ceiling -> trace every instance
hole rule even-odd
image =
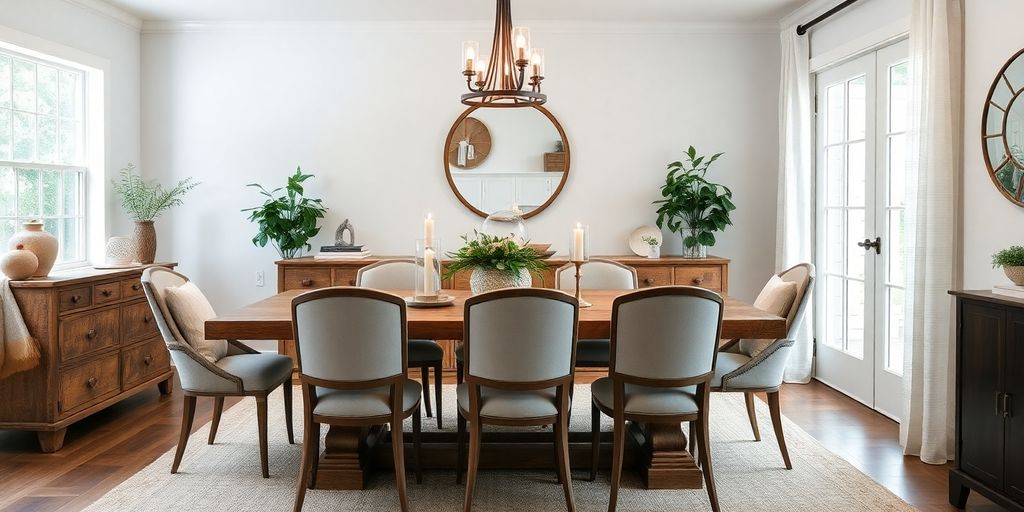
[[[495,7],[495,0],[104,0],[111,4],[147,21],[402,21],[476,21],[493,19]],[[742,23],[776,22],[808,0],[512,0],[513,15],[521,19],[543,21]]]

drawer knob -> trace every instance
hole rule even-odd
[[[696,277],[692,279],[693,284],[698,285],[702,284],[704,280],[704,277]]]
[[[105,297],[109,297],[112,295],[112,291],[109,289],[103,289],[102,291],[101,289],[101,294]]]
[[[151,365],[152,361],[152,356],[146,356],[143,361],[144,365],[149,366]]]
[[[92,377],[86,381],[86,384],[88,388],[93,388],[97,385],[98,381],[95,377]]]
[[[301,283],[302,286],[307,287],[311,286],[313,283],[313,281],[312,280],[307,278],[302,280]]]
[[[652,284],[653,284],[654,280],[653,278],[645,278],[643,281],[644,283],[649,285]]]
[[[86,338],[89,339],[94,339],[97,335],[97,333],[95,329],[90,329],[86,334]]]
[[[131,288],[133,291],[137,291],[141,289],[141,284],[139,283],[136,283],[132,284]]]
[[[150,316],[149,315],[145,315],[142,319],[142,322],[145,324],[149,324],[151,321],[152,320]]]
[[[80,302],[83,296],[79,295],[74,295],[70,297],[70,302],[74,304],[76,304]]]

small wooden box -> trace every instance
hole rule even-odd
[[[544,153],[544,171],[549,172],[565,172],[565,153],[558,152],[554,153]]]

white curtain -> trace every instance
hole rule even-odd
[[[813,233],[812,212],[813,199],[812,178],[812,132],[815,124],[812,119],[808,37],[797,35],[795,25],[781,31],[781,51],[780,120],[780,148],[776,254],[776,269],[782,270],[798,263],[811,262]],[[793,349],[785,375],[786,382],[808,383],[812,375],[813,365],[813,342],[812,331],[813,313],[809,308]]]
[[[908,188],[915,191],[908,200],[906,232],[908,289],[906,310],[907,322],[903,385],[903,420],[900,425],[901,443],[906,454],[917,455],[926,463],[941,464],[953,458],[954,304],[947,291],[961,284],[960,259],[961,232],[958,219],[962,161],[963,37],[963,8],[961,0],[913,0],[910,35],[910,63],[912,70],[912,102]]]

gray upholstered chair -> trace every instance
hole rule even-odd
[[[609,512],[616,510],[624,453],[626,420],[648,423],[678,424],[691,421],[696,424],[697,442],[703,454],[709,454],[708,425],[710,385],[714,373],[723,312],[723,298],[712,291],[686,286],[670,286],[646,289],[621,296],[613,301],[609,376],[592,382],[592,451],[591,480],[595,478],[599,452],[601,412],[612,417],[614,425]],[[711,457],[703,456],[700,461],[712,510],[719,511]]]
[[[581,290],[593,289],[620,290],[636,290],[639,286],[637,274],[635,269],[612,260],[592,258],[581,266],[581,275],[580,286]],[[609,356],[610,342],[606,339],[580,339],[577,344],[577,354],[576,367],[607,368],[609,364]],[[570,293],[575,293],[576,289],[575,274],[575,265],[567,264],[555,270],[555,288]]]
[[[279,386],[283,389],[288,442],[294,444],[292,425],[292,362],[288,356],[261,353],[235,340],[228,340],[227,355],[214,363],[205,358],[189,345],[172,316],[165,300],[167,288],[181,286],[188,282],[187,276],[162,267],[150,267],[143,272],[141,279],[145,294],[154,314],[157,325],[174,363],[183,392],[184,403],[180,436],[171,471],[177,473],[187,444],[193,423],[197,397],[202,396],[214,397],[215,402],[208,443],[213,445],[221,417],[225,396],[252,396],[256,399],[262,476],[269,478],[267,427],[267,395]]]
[[[435,340],[421,339],[409,339],[408,360],[409,367],[420,369],[423,392],[423,400],[427,417],[433,417],[430,399],[430,387],[429,370],[433,368],[437,428],[442,429],[442,390],[443,348]],[[403,290],[412,288],[416,267],[415,260],[410,258],[385,260],[360,268],[356,276],[356,286],[384,290]]]
[[[302,509],[307,487],[314,488],[319,460],[320,424],[356,427],[390,424],[396,482],[402,511],[408,510],[404,456],[403,419],[412,416],[417,481],[421,480],[419,459],[420,405],[421,385],[408,378],[407,311],[405,302],[401,297],[374,290],[346,287],[334,287],[304,293],[292,299],[292,313],[295,347],[304,406],[303,453],[294,506],[296,512]]]
[[[575,510],[569,464],[568,441],[568,416],[570,405],[570,389],[573,384],[575,351],[579,311],[577,299],[556,290],[526,288],[497,290],[466,299],[464,314],[465,381],[457,386],[458,416],[458,478],[460,482],[465,454],[466,424],[468,420],[470,444],[464,511],[471,511],[480,456],[482,425],[531,426],[553,425],[558,472],[568,510]]]
[[[793,469],[785,442],[781,418],[779,394],[790,353],[812,295],[814,279],[814,265],[804,262],[777,274],[782,281],[796,283],[796,295],[785,315],[787,323],[788,337],[776,340],[732,340],[721,347],[715,377],[712,383],[712,392],[744,392],[749,420],[756,440],[761,441],[754,406],[754,392],[766,392],[774,430],[786,468]]]

